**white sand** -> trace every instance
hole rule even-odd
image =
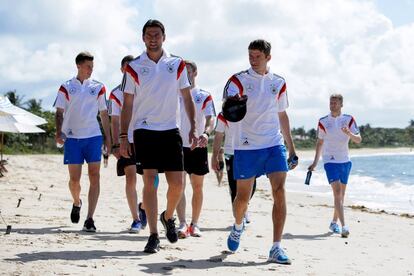
[[[158,254],[148,255],[142,252],[148,238],[148,228],[135,235],[125,232],[131,221],[124,193],[124,178],[115,176],[115,159],[111,156],[109,167],[101,170],[101,193],[95,217],[98,232],[94,234],[80,232],[86,213],[86,202],[88,185],[86,169],[82,176],[84,206],[81,213],[81,222],[75,225],[70,222],[71,199],[67,184],[68,176],[67,169],[62,163],[62,155],[34,155],[30,156],[9,156],[8,172],[5,177],[0,178],[1,214],[13,228],[11,235],[5,235],[5,224],[0,225],[0,274],[25,275],[57,274],[62,275],[93,274],[126,275],[150,273],[163,274],[220,274],[224,275],[235,274],[261,275],[265,274],[304,275],[414,275],[414,220],[394,215],[369,213],[347,208],[346,215],[351,234],[347,240],[328,232],[328,226],[332,213],[332,200],[301,193],[288,193],[288,215],[285,227],[283,245],[293,262],[291,266],[266,263],[267,256],[272,240],[271,208],[272,203],[269,185],[260,185],[250,204],[251,223],[242,237],[240,249],[234,254],[226,254],[226,241],[232,220],[230,201],[227,186],[217,187],[213,172],[205,177],[205,200],[200,222],[204,236],[200,238],[189,238],[170,245],[161,230],[161,250]],[[163,174],[160,178],[159,203],[161,212],[165,205],[165,179]],[[313,152],[304,152],[300,156],[312,157]],[[138,190],[142,189],[142,181],[139,177]],[[20,207],[16,208],[19,198],[23,198]],[[191,187],[187,188],[187,195],[191,197]],[[359,152],[372,153],[377,151],[364,150]]]

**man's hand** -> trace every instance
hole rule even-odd
[[[203,133],[198,139],[198,147],[202,148],[207,147],[208,143],[208,135],[205,133]]]
[[[112,154],[117,158],[115,159],[120,159],[121,155],[120,153],[120,149],[118,146],[117,148],[113,148],[112,150]]]
[[[58,133],[58,131],[55,136],[56,143],[63,145],[64,143],[64,139],[62,137],[62,133]]]
[[[198,139],[196,135],[196,130],[195,128],[191,128],[189,132],[189,142],[191,145],[191,150],[192,150],[197,147],[198,143]]]
[[[314,170],[317,165],[318,164],[314,162],[308,167],[308,171],[314,171]]]
[[[125,138],[121,138],[120,149],[120,155],[126,158],[130,158],[130,156],[132,156],[131,148],[129,143],[127,139]]]

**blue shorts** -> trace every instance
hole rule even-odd
[[[64,164],[83,164],[86,160],[86,163],[99,162],[101,161],[103,139],[102,136],[95,136],[95,137],[79,139],[75,138],[66,138],[64,145]]]
[[[342,184],[347,184],[352,165],[351,161],[344,163],[326,163],[325,162],[324,167],[328,181],[330,184],[334,182],[339,180]]]
[[[248,179],[254,177],[258,177],[262,175],[269,174],[275,172],[287,172],[288,168],[286,152],[286,147],[282,145],[272,147],[263,149],[251,150],[235,150],[234,155],[234,159],[233,163],[234,169],[233,176],[234,174],[234,179]]]

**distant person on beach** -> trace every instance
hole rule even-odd
[[[356,143],[361,143],[362,139],[360,135],[356,122],[351,115],[342,114],[341,110],[343,106],[343,96],[340,94],[332,94],[330,97],[330,113],[326,116],[319,119],[318,126],[318,136],[315,155],[313,163],[308,168],[309,171],[313,171],[317,165],[321,155],[324,163],[324,167],[328,181],[331,185],[334,197],[334,210],[332,222],[330,224],[329,229],[335,233],[341,234],[344,238],[349,237],[349,227],[345,224],[344,209],[344,198],[349,175],[351,170],[352,164],[349,157],[348,145],[350,140]],[[342,226],[342,230],[337,223],[338,217]]]
[[[90,185],[88,196],[88,208],[87,219],[85,220],[83,230],[90,232],[95,232],[96,228],[94,223],[93,216],[97,205],[100,189],[100,174],[101,152],[103,140],[99,123],[97,119],[97,114],[99,113],[104,131],[105,143],[106,148],[110,153],[111,147],[110,127],[106,103],[105,86],[101,83],[95,80],[90,79],[93,70],[94,62],[94,57],[88,52],[81,52],[76,56],[77,75],[60,86],[54,105],[56,108],[55,120],[56,124],[56,135],[55,139],[58,144],[64,144],[64,164],[68,165],[69,174],[70,178],[69,183],[69,187],[73,200],[73,204],[71,214],[71,220],[74,224],[79,222],[82,202],[80,198],[81,187],[80,183],[82,167],[85,160],[88,165],[88,173]]]
[[[196,136],[195,106],[191,96],[190,84],[184,59],[170,54],[162,48],[166,36],[164,26],[160,21],[151,19],[146,22],[142,30],[142,38],[146,48],[144,52],[126,66],[121,89],[124,93],[124,104],[121,114],[120,153],[127,159],[131,154],[131,147],[127,139],[129,124],[134,130],[133,134],[136,157],[141,163],[143,169],[144,189],[143,195],[150,233],[144,252],[155,253],[159,251],[159,242],[157,223],[158,206],[157,189],[154,184],[158,172],[164,172],[168,185],[166,210],[161,213],[160,220],[165,229],[167,239],[174,244],[178,239],[173,214],[181,197],[183,189],[183,172],[184,168],[183,159],[182,139],[180,135],[177,117],[179,113],[179,96],[181,95],[184,108],[188,116],[190,127],[186,138],[190,144],[197,144],[198,140]]]
[[[129,230],[130,233],[139,233],[140,230],[145,228],[147,223],[145,212],[141,203],[138,204],[138,199],[136,189],[136,183],[137,179],[136,174],[138,172],[142,173],[142,169],[138,167],[133,144],[133,131],[130,127],[128,130],[128,139],[127,139],[131,146],[131,155],[128,159],[120,155],[119,150],[120,145],[119,141],[120,117],[124,98],[123,93],[120,89],[120,84],[112,90],[109,97],[110,101],[111,130],[113,144],[112,146],[113,154],[117,159],[117,176],[125,176],[126,185],[125,190],[128,204],[133,220]],[[121,72],[125,74],[125,69],[129,62],[131,62],[134,58],[131,54],[123,58],[121,62]]]
[[[226,168],[232,207],[233,210],[233,204],[236,197],[237,191],[237,182],[234,177],[233,172],[233,167],[234,153],[232,137],[231,132],[229,128],[229,124],[223,115],[221,111],[217,117],[215,132],[213,143],[213,147],[211,161],[211,166],[214,171],[218,171],[223,167],[220,163],[220,151],[224,150]],[[248,224],[251,222],[247,208],[244,217],[244,222]],[[250,199],[252,198],[255,192],[256,188],[256,179],[255,179],[252,190],[251,194]],[[221,147],[224,138],[224,147],[225,148]]]
[[[235,131],[232,130],[234,147],[234,177],[237,181],[237,193],[234,203],[234,213],[235,221],[227,240],[227,245],[230,251],[237,251],[244,228],[243,218],[251,196],[255,178],[266,174],[272,186],[272,192],[274,201],[272,214],[273,228],[273,244],[270,249],[268,261],[284,264],[291,264],[290,260],[282,249],[281,242],[286,215],[285,184],[288,168],[287,158],[292,159],[296,156],[295,149],[291,135],[289,120],[286,110],[288,106],[288,100],[285,80],[272,72],[268,66],[271,56],[271,44],[265,40],[259,39],[250,43],[248,47],[248,55],[251,68],[233,75],[227,83],[224,89],[224,100],[232,102],[236,99],[243,99],[247,95],[247,110],[244,117],[238,122],[229,124],[235,124]],[[284,141],[288,147],[289,155],[287,156]],[[230,112],[227,110],[223,110],[223,114]],[[298,164],[296,163],[290,167],[292,169]]]
[[[183,140],[184,166],[185,172],[189,175],[192,188],[192,213],[190,226],[186,221],[186,198],[185,194],[186,178],[184,175],[184,187],[181,199],[176,209],[180,224],[177,230],[178,238],[185,238],[189,236],[197,237],[201,237],[202,233],[199,226],[199,219],[201,212],[203,201],[203,188],[204,176],[209,172],[208,159],[208,152],[207,147],[208,143],[208,139],[214,127],[215,110],[214,106],[213,99],[210,93],[196,86],[195,80],[198,74],[196,62],[186,60],[185,62],[191,86],[191,94],[192,98],[195,103],[196,131],[196,135],[198,138],[198,144],[190,144],[187,138],[191,125],[186,112],[181,112],[180,132]],[[184,107],[182,98],[180,98],[181,109],[184,111]]]

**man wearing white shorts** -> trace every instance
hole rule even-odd
[[[362,139],[359,133],[359,129],[352,115],[342,114],[341,110],[343,106],[343,98],[341,94],[334,94],[330,96],[330,114],[320,119],[318,123],[318,139],[316,145],[316,149],[314,161],[308,168],[309,171],[313,171],[317,165],[321,155],[324,163],[324,167],[328,180],[331,185],[334,197],[334,210],[332,222],[330,224],[329,229],[345,238],[349,236],[349,227],[345,224],[344,211],[344,198],[347,184],[352,165],[349,156],[348,144],[350,140],[356,143],[361,143]],[[342,230],[337,223],[338,217],[342,226]]]
[[[121,89],[124,93],[124,104],[121,115],[121,132],[120,137],[121,141],[120,152],[125,158],[130,155],[131,149],[127,139],[130,122],[134,130],[134,144],[136,156],[141,163],[143,169],[144,189],[143,195],[150,233],[144,252],[155,253],[159,251],[159,241],[157,225],[158,204],[156,187],[154,187],[154,182],[158,172],[165,172],[168,185],[166,210],[160,214],[160,219],[165,229],[167,239],[173,244],[178,240],[173,215],[181,196],[183,187],[183,160],[182,139],[178,130],[179,102],[179,96],[181,95],[190,123],[190,129],[186,138],[190,144],[197,143],[195,124],[195,107],[191,97],[190,86],[184,59],[170,54],[162,48],[165,37],[165,27],[159,20],[148,20],[142,29],[142,36],[146,49],[142,54],[128,64],[126,68]]]
[[[80,217],[80,211],[82,203],[80,196],[81,188],[80,183],[82,167],[85,160],[88,164],[88,173],[90,185],[88,196],[88,213],[82,230],[90,232],[95,232],[96,228],[94,223],[93,216],[98,200],[100,189],[100,171],[102,139],[102,135],[97,117],[99,112],[105,136],[105,143],[108,153],[111,149],[111,142],[109,120],[106,103],[105,86],[101,83],[95,80],[90,79],[93,69],[93,61],[94,57],[88,52],[82,52],[77,55],[75,61],[78,69],[77,76],[65,82],[60,86],[54,106],[56,107],[56,142],[60,144],[64,144],[64,164],[67,164],[70,176],[69,187],[73,200],[73,204],[71,214],[71,221],[78,224]]]
[[[185,195],[186,177],[184,177],[184,187],[182,196],[177,208],[177,213],[180,224],[177,232],[179,238],[185,238],[189,236],[201,237],[202,233],[198,224],[203,202],[203,186],[204,176],[209,172],[208,163],[208,153],[207,148],[208,142],[208,138],[214,127],[215,108],[212,97],[209,92],[196,87],[195,80],[197,73],[197,67],[194,62],[186,60],[185,62],[191,86],[191,95],[195,103],[197,136],[199,140],[198,144],[190,144],[186,138],[191,126],[186,113],[181,111],[180,130],[183,139],[184,169],[189,176],[193,192],[192,197],[192,217],[189,227],[186,222],[186,197]],[[182,100],[180,101],[182,109],[184,108]]]
[[[250,42],[248,49],[250,68],[232,76],[227,83],[224,89],[224,98],[247,96],[247,111],[243,119],[236,123],[234,133],[232,130],[234,147],[234,176],[237,181],[237,193],[234,203],[234,212],[235,222],[227,240],[227,246],[230,251],[237,251],[244,227],[243,220],[250,198],[255,178],[266,174],[271,184],[274,201],[272,214],[273,226],[273,243],[269,255],[269,261],[284,264],[291,264],[281,246],[281,241],[286,215],[285,188],[284,187],[288,169],[286,150],[284,143],[284,138],[287,144],[290,158],[296,156],[293,142],[290,131],[289,119],[286,110],[288,106],[286,83],[283,78],[273,73],[267,65],[271,58],[271,43],[261,39]]]

